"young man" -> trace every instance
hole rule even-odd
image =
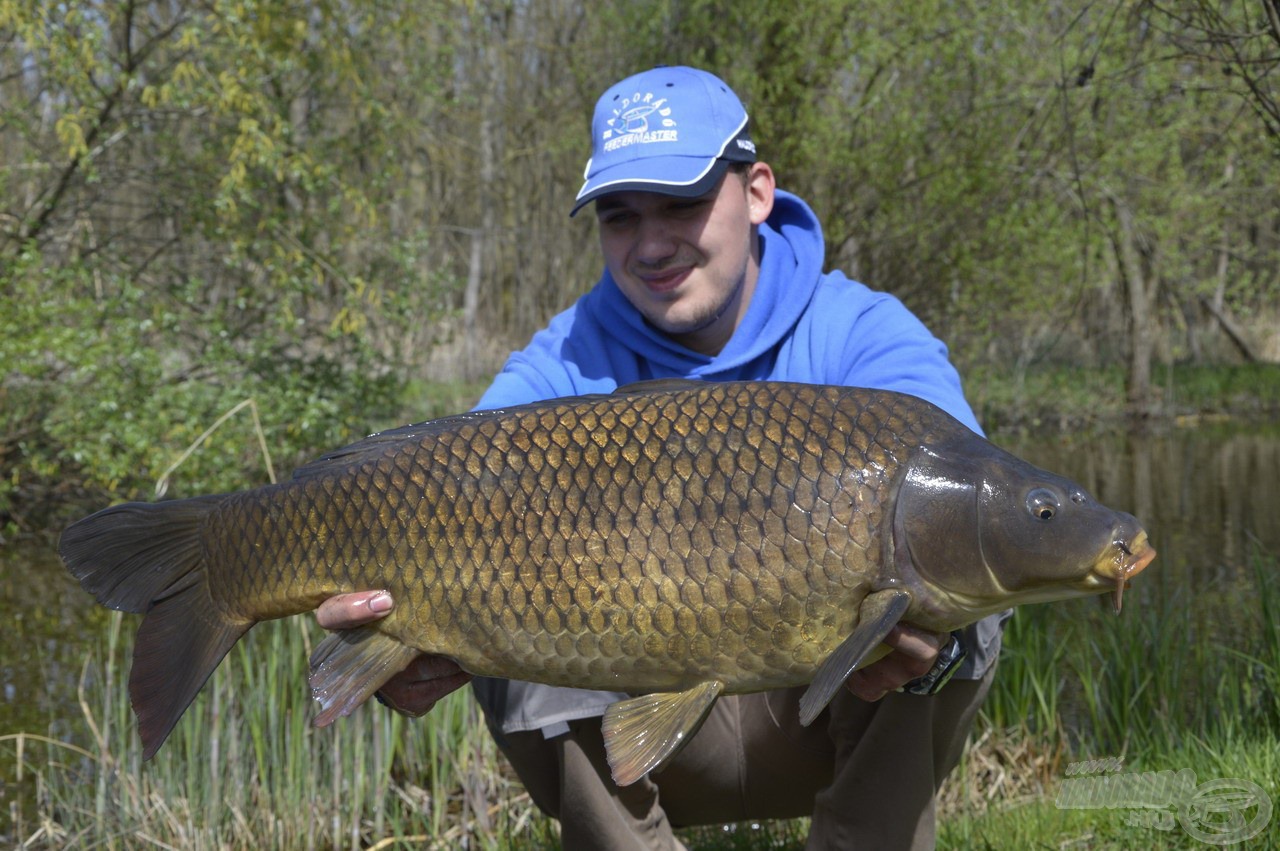
[[[605,270],[596,286],[511,357],[476,407],[494,408],[568,395],[613,391],[619,385],[650,378],[677,377],[715,381],[768,379],[887,388],[922,396],[978,429],[944,348],[900,302],[835,273],[823,274],[824,248],[819,223],[803,201],[776,188],[771,167],[757,160],[741,102],[721,80],[692,68],[660,67],[622,81],[603,93],[593,119],[593,154],[571,215],[594,201]],[[564,848],[679,848],[671,826],[775,817],[812,816],[810,848],[931,847],[934,841],[934,794],[955,762],[990,682],[999,646],[1000,618],[989,618],[954,638],[900,626],[888,640],[894,652],[851,677],[845,692],[807,729],[798,724],[799,689],[720,698],[702,729],[667,767],[626,788],[614,786],[604,759],[599,716],[620,695],[508,681],[478,680],[473,684],[491,730],[540,808],[561,821]],[[379,698],[405,714],[419,715],[470,678],[445,658],[424,656],[384,686]],[[380,617],[393,603],[384,592],[336,596],[317,612],[323,626],[340,629]],[[937,687],[954,668],[957,677],[944,689]]]

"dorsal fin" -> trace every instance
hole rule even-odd
[[[295,480],[319,475],[337,468],[343,468],[379,457],[392,447],[451,430],[467,423],[476,422],[504,411],[481,411],[452,415],[428,421],[402,426],[373,434],[326,454],[295,469],[292,476]]]
[[[480,422],[490,418],[518,414],[534,408],[542,408],[563,404],[588,404],[606,398],[611,394],[598,393],[553,398],[504,408],[460,413],[422,422],[402,426],[373,434],[326,454],[295,469],[292,478],[299,479],[320,475],[338,468],[345,468],[381,457],[391,448],[443,433],[465,425]],[[680,378],[661,378],[635,382],[618,387],[612,395],[640,395],[696,389],[707,383],[702,381]]]
[[[640,395],[696,389],[708,383],[700,380],[680,378],[660,378],[634,382],[618,387],[612,394],[598,393],[559,397],[497,409],[465,412],[418,423],[410,424],[375,433],[326,454],[297,468],[293,473],[293,479],[305,478],[323,473],[337,467],[345,467],[381,456],[387,448],[446,432],[464,425],[483,421],[488,418],[518,414],[531,409],[566,404],[588,404],[606,398],[610,395]]]
[[[608,398],[608,394],[599,393],[577,396],[559,397],[496,409],[473,411],[450,415],[427,421],[402,426],[373,434],[326,454],[295,469],[292,478],[299,479],[320,475],[335,469],[342,469],[379,458],[395,447],[453,430],[465,425],[482,422],[488,419],[517,415],[530,410],[565,404],[587,404]]]
[[[695,390],[705,386],[708,382],[695,379],[673,378],[665,378],[649,379],[630,383],[620,386],[614,391],[614,395],[640,395]]]

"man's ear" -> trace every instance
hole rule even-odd
[[[770,166],[763,162],[757,162],[752,164],[748,172],[746,187],[750,219],[753,226],[765,223],[772,210],[776,186],[774,174]]]

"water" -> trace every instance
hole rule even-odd
[[[4,738],[17,733],[35,734],[63,741],[87,744],[88,732],[78,708],[77,692],[82,673],[92,676],[96,673],[85,668],[88,653],[99,641],[110,613],[95,606],[65,570],[50,546],[28,547],[0,547],[0,611],[5,621],[0,633],[0,847],[14,847],[31,832],[14,835],[20,824],[30,825],[35,814],[34,798],[39,781],[29,769],[23,776],[15,756],[24,743]]]
[[[1180,429],[1149,435],[1119,434],[1000,440],[1001,445],[1033,463],[1075,479],[1104,504],[1134,514],[1143,523],[1159,556],[1151,571],[1134,582],[1135,590],[1144,584],[1189,594],[1241,579],[1249,573],[1251,555],[1259,544],[1267,553],[1280,555],[1280,428],[1280,424],[1263,427],[1231,427]]]
[[[31,732],[63,738],[72,734],[76,719],[77,688],[89,650],[96,645],[109,613],[94,604],[61,564],[51,545],[0,548],[0,612],[4,612],[4,628],[0,630],[0,736],[17,732]]]

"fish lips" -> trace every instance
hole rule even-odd
[[[1131,579],[1147,567],[1156,557],[1156,551],[1150,544],[1146,531],[1140,529],[1131,536],[1124,535],[1124,530],[1118,530],[1111,544],[1100,554],[1087,578],[1091,588],[1100,590],[1110,585],[1112,589],[1112,602],[1114,611],[1119,614],[1122,608],[1123,593]]]

